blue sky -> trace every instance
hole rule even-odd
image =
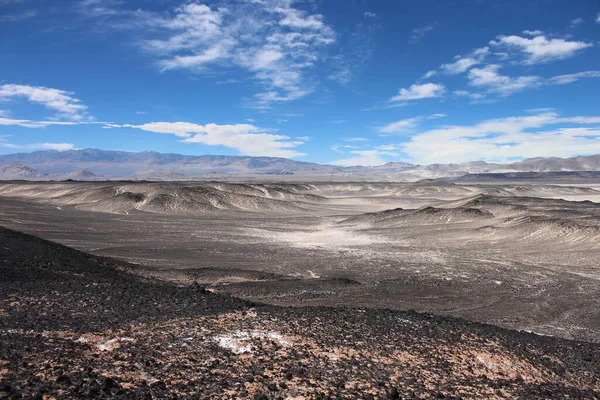
[[[96,148],[131,151],[150,150],[188,154],[263,155],[342,165],[379,165],[392,160],[425,164],[482,160],[503,162],[539,156],[570,156],[600,153],[600,2],[592,0],[463,0],[459,1],[309,0],[135,1],[105,0],[54,1],[32,0],[0,0],[0,153],[54,149]]]

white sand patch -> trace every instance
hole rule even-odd
[[[339,249],[373,245],[375,244],[388,242],[386,238],[377,237],[325,224],[318,226],[313,230],[300,230],[285,232],[277,232],[260,229],[252,229],[248,231],[254,236],[259,236],[271,241],[280,242],[296,247],[307,248],[322,248]]]
[[[236,354],[251,353],[254,346],[256,345],[255,340],[266,339],[275,342],[283,347],[287,347],[291,345],[280,333],[272,331],[242,331],[238,330],[234,333],[216,335],[213,340],[221,347],[229,350]]]

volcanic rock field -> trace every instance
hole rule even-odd
[[[285,183],[164,182],[13,182],[0,183],[0,363],[0,398],[245,398],[256,399],[371,398],[596,398],[600,393],[600,185],[588,184],[440,182],[394,183],[341,182]]]

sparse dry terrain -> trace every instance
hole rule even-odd
[[[90,292],[26,283],[22,274],[17,280],[24,289],[16,292],[10,283],[3,288],[9,296],[2,307],[3,343],[42,346],[35,353],[51,357],[60,348],[62,363],[77,370],[68,376],[79,397],[107,376],[119,383],[108,392],[128,397],[135,393],[177,393],[183,397],[197,393],[198,385],[208,386],[215,399],[223,397],[227,387],[232,398],[266,392],[269,398],[314,398],[318,393],[354,397],[361,393],[383,398],[388,395],[427,397],[450,395],[466,398],[491,397],[556,397],[551,393],[571,393],[571,397],[594,397],[597,375],[581,358],[597,357],[597,345],[562,341],[554,337],[600,342],[600,205],[600,190],[592,185],[573,186],[538,184],[363,183],[239,184],[218,182],[174,183],[93,182],[41,183],[10,182],[0,185],[0,225],[94,254],[128,262],[105,271],[109,276],[119,269],[116,287],[90,284]],[[43,251],[35,257],[51,264],[61,257]],[[138,278],[150,288],[147,297],[136,295]],[[534,334],[511,332],[462,321],[479,322]],[[415,310],[464,320],[423,316],[401,310]],[[94,291],[115,293],[104,303]],[[2,248],[10,261],[15,250],[11,244]],[[285,378],[295,368],[302,369],[304,375]],[[144,365],[141,354],[161,366]],[[183,382],[191,376],[202,376],[202,382]],[[198,284],[214,294],[197,294]],[[58,372],[68,367],[49,361]],[[521,353],[522,346],[542,346]]]
[[[1,229],[0,268],[3,278],[0,282],[0,395],[4,398],[66,399],[80,398],[217,399],[230,398],[269,399],[358,398],[367,399],[430,398],[596,398],[600,393],[600,347],[596,344],[563,340],[496,328],[455,319],[399,311],[338,308],[285,308],[255,304],[208,292],[198,285],[182,287],[129,274],[136,266],[106,258],[96,257],[13,231]]]

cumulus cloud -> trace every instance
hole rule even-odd
[[[83,104],[80,100],[74,97],[72,92],[47,87],[11,84],[0,85],[0,101],[9,101],[20,98],[24,98],[30,102],[40,104],[51,110],[58,111],[56,116],[76,121],[80,121],[89,118],[87,115],[87,106]]]
[[[185,122],[153,122],[140,125],[123,125],[123,127],[134,128],[150,132],[169,134],[177,136],[185,143],[199,143],[213,146],[218,145],[229,147],[235,149],[244,155],[255,156],[294,157],[306,155],[294,149],[305,142],[296,140],[292,142],[288,136],[270,133],[252,124],[238,124],[220,125],[212,123],[203,125]]]
[[[258,1],[233,2],[225,7],[211,6],[194,2],[179,6],[169,17],[143,12],[129,16],[135,23],[136,27],[142,26],[144,40],[138,42],[142,49],[158,58],[158,65],[162,71],[181,69],[200,73],[221,70],[241,69],[252,75],[265,89],[257,93],[252,104],[258,108],[268,108],[274,103],[292,101],[306,96],[314,91],[314,84],[309,74],[326,56],[324,49],[336,41],[336,35],[332,27],[325,23],[323,16],[294,7],[295,1],[291,0]]]
[[[556,113],[549,112],[540,114],[488,120],[469,126],[445,126],[414,135],[409,142],[402,144],[403,151],[411,157],[413,161],[421,164],[444,163],[458,163],[480,159],[488,161],[504,162],[515,157],[568,157],[583,153],[591,154],[600,152],[600,116],[561,117]]]
[[[577,73],[570,74],[560,75],[549,79],[549,83],[562,85],[563,84],[569,84],[584,78],[600,78],[600,71],[586,71]]]
[[[498,36],[496,40],[490,41],[490,45],[498,47],[504,47],[510,49],[517,49],[525,55],[524,64],[532,64],[545,63],[550,61],[568,58],[573,56],[578,52],[593,45],[582,41],[570,41],[566,39],[556,38],[549,39],[542,35],[531,38],[526,38],[514,35],[510,36]]]
[[[337,160],[330,163],[334,165],[347,166],[378,166],[384,164],[388,162],[381,156],[387,154],[386,152],[378,150],[354,150],[349,152],[356,156],[344,159]]]
[[[395,102],[400,102],[423,99],[429,98],[433,98],[442,96],[445,90],[444,86],[440,84],[430,83],[426,83],[424,84],[415,84],[411,85],[408,89],[402,87],[399,91],[399,94],[391,98],[390,101]]]
[[[501,75],[498,71],[501,67],[495,64],[491,64],[481,68],[474,68],[470,70],[468,75],[469,83],[471,86],[483,88],[489,92],[503,96],[507,96],[520,91],[537,86],[541,84],[541,79],[536,76],[528,76],[512,77]]]

